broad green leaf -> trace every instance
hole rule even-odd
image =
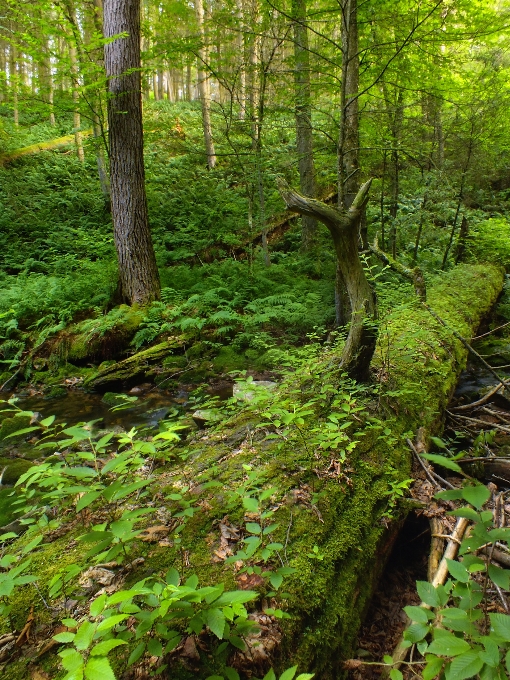
[[[4,439],[14,437],[31,432],[36,430],[40,430],[40,428],[36,426],[34,426],[30,427],[24,428],[5,436]]]
[[[407,606],[403,609],[407,615],[412,621],[420,623],[428,623],[429,618],[428,617],[428,612],[423,607],[413,606]]]
[[[453,659],[449,671],[449,677],[455,680],[464,680],[474,676],[482,669],[483,663],[478,654],[475,650],[469,650]]]
[[[80,652],[89,648],[92,642],[93,637],[96,631],[96,626],[89,621],[85,620],[79,627],[76,633],[74,640],[74,645]]]
[[[83,668],[84,661],[83,658],[75,649],[67,648],[58,653],[62,660],[62,665],[64,669],[70,672],[76,672]]]
[[[479,514],[472,508],[468,507],[462,507],[449,512],[448,514],[453,516],[466,518],[472,521],[476,522],[480,522],[481,519]]]
[[[54,415],[52,415],[40,421],[40,425],[47,428],[48,427],[52,425],[55,420],[56,416]]]
[[[470,645],[464,640],[455,636],[451,632],[441,629],[434,629],[434,640],[429,646],[428,651],[432,654],[451,657],[462,654],[470,650]]]
[[[113,649],[122,645],[129,644],[125,641],[120,639],[109,639],[101,642],[91,649],[91,653],[90,651],[91,656],[105,656]]]
[[[443,491],[437,492],[433,497],[437,499],[448,500],[459,500],[463,498],[463,489],[451,489]]]
[[[223,635],[225,628],[225,616],[222,610],[218,608],[214,608],[206,611],[205,621],[210,630],[220,639],[223,639]]]
[[[120,614],[118,615],[114,615],[107,618],[100,622],[97,627],[97,632],[108,630],[112,628],[127,618],[128,618],[128,614]]]
[[[389,675],[390,679],[391,680],[403,680],[403,676],[401,671],[397,669],[393,668],[393,670],[392,668]]]
[[[272,586],[275,590],[279,589],[283,581],[283,576],[280,574],[276,573],[272,573],[269,578],[269,580]]]
[[[69,632],[62,632],[53,636],[53,639],[61,643],[69,643],[73,641],[75,637],[75,633]]]
[[[447,559],[448,569],[450,573],[456,580],[466,583],[470,580],[470,576],[465,566],[458,561],[454,560]]]
[[[313,680],[311,679],[315,677],[315,674],[303,673],[304,674],[299,674],[296,679],[297,680]]]
[[[260,524],[250,522],[246,524],[246,527],[247,531],[253,534],[260,534],[261,532],[261,528]]]
[[[163,655],[163,650],[161,642],[155,638],[151,638],[147,643],[147,650],[150,655],[153,656],[159,657]]]
[[[255,591],[227,591],[217,599],[214,603],[216,607],[220,607],[227,606],[231,605],[235,603],[240,603],[242,604],[253,600],[259,597],[259,593]]]
[[[443,467],[453,471],[462,473],[462,469],[457,463],[450,459],[440,455],[434,454],[430,454],[422,453],[420,456],[430,461]]]
[[[484,485],[478,484],[475,486],[467,486],[463,488],[462,493],[463,498],[472,505],[479,510],[481,509],[484,504],[488,501],[491,495],[490,490]]]
[[[127,665],[130,666],[137,662],[144,653],[146,648],[145,642],[140,642],[133,650],[130,655],[128,659]]]
[[[101,613],[105,606],[107,598],[107,594],[103,594],[97,598],[91,603],[89,608],[91,616],[96,617]]]
[[[510,526],[505,528],[499,528],[493,529],[488,532],[488,537],[489,536],[491,540],[495,541],[497,540],[510,541]]]
[[[496,667],[499,662],[499,653],[498,644],[489,636],[483,636],[478,640],[485,646],[485,651],[480,651],[479,655],[485,663],[492,667]]]
[[[37,536],[31,541],[22,549],[22,554],[26,554],[30,552],[40,544],[43,539],[43,535],[42,534],[38,536]]]
[[[276,680],[276,677],[274,672],[271,668],[270,671],[264,676],[263,680]]]
[[[116,680],[115,675],[107,658],[106,657],[90,656],[84,670],[86,680]]]
[[[223,671],[227,679],[228,680],[240,680],[240,677],[236,670],[232,668],[228,667],[226,667]]]
[[[76,506],[76,511],[79,512],[87,507],[95,501],[101,495],[102,491],[90,491],[80,498]]]
[[[288,669],[281,675],[279,680],[293,680],[294,677],[297,671],[297,665]]]
[[[420,641],[426,637],[430,630],[430,626],[420,623],[414,623],[404,631],[404,639],[412,643],[415,643]]]
[[[494,613],[489,614],[492,627],[497,635],[506,641],[510,641],[510,616],[504,614]]]
[[[244,508],[249,512],[254,513],[258,513],[259,511],[259,504],[257,500],[257,499],[250,497],[243,497],[242,501],[243,503]]]
[[[9,597],[12,593],[15,587],[15,583],[13,578],[8,574],[0,574],[0,597],[5,596]]]
[[[437,607],[441,606],[440,599],[436,590],[433,585],[428,582],[418,581],[416,585],[419,596],[424,603],[432,607]]]
[[[444,659],[431,654],[426,654],[425,659],[427,664],[422,672],[422,676],[423,680],[432,680],[438,676],[442,668],[444,663]]]
[[[510,570],[500,568],[490,563],[488,569],[489,576],[494,583],[505,590],[510,590]]]

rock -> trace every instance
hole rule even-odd
[[[98,585],[108,586],[112,584],[116,577],[115,573],[107,569],[100,567],[91,567],[82,574],[79,580],[80,585],[87,589],[90,589]]]
[[[217,410],[213,409],[199,409],[192,414],[192,418],[199,428],[204,428],[209,425],[216,423],[222,420],[222,416]]]
[[[233,390],[233,396],[240,401],[252,402],[257,393],[262,394],[268,391],[272,391],[277,387],[277,383],[272,381],[262,380],[260,381],[253,381],[250,383],[235,383]]]
[[[43,415],[39,412],[34,412],[31,418],[30,417],[29,425],[31,426],[38,423],[43,419]]]

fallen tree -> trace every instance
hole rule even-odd
[[[355,384],[338,367],[343,343],[325,348],[310,346],[294,372],[290,372],[277,390],[248,402],[213,430],[199,432],[174,451],[174,465],[164,464],[150,481],[150,493],[140,504],[156,507],[169,540],[140,543],[133,556],[145,558],[136,567],[137,581],[176,568],[183,580],[196,573],[202,586],[223,582],[227,590],[238,588],[259,591],[252,617],[262,625],[260,635],[247,637],[247,651],[234,650],[227,661],[241,673],[248,670],[259,675],[270,663],[283,668],[295,663],[324,680],[343,677],[342,660],[350,658],[359,626],[405,510],[397,505],[399,485],[410,477],[411,458],[405,435],[422,427],[426,435],[441,432],[442,415],[466,361],[467,349],[449,329],[469,339],[503,287],[503,273],[495,267],[462,265],[428,283],[428,304],[449,326],[443,326],[418,302],[398,308],[387,318],[372,364],[372,385]],[[176,651],[164,658],[174,679],[205,678],[214,671],[211,636],[205,632],[184,635]],[[78,542],[69,550],[69,536],[59,532],[55,539],[32,552],[32,570],[36,565],[41,590],[64,565],[83,561],[86,548]],[[32,591],[13,596],[13,616],[22,629]],[[50,617],[44,605],[34,600],[35,617],[41,624]],[[101,522],[101,508],[87,507],[90,524]],[[3,671],[6,679],[17,677],[20,660]],[[144,673],[154,662],[147,657],[139,662]],[[290,613],[291,619],[281,618],[278,609]],[[251,553],[257,535],[261,542]]]

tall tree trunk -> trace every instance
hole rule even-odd
[[[160,281],[149,227],[145,184],[140,66],[140,0],[104,0],[104,34],[107,39],[122,33],[129,34],[104,45],[105,67],[108,80],[108,110],[111,186],[111,201],[115,243],[117,251],[122,295],[131,304],[146,304],[160,297]]]
[[[293,0],[292,8],[294,23],[294,57],[296,141],[300,182],[300,190],[305,195],[315,199],[316,192],[313,156],[313,142],[311,118],[310,60],[309,55],[306,0]],[[314,218],[307,216],[302,216],[302,244],[306,250],[314,243],[317,227],[317,222]]]
[[[81,38],[77,34],[78,26],[74,4],[72,0],[68,0],[67,7],[71,28],[68,43],[69,47],[70,69],[72,93],[73,105],[73,124],[76,150],[79,161],[83,163],[85,159],[81,129],[81,118],[79,106],[79,101],[80,97],[79,90],[80,86],[79,77],[79,67],[77,45],[77,41]]]
[[[341,0],[341,33],[342,55],[342,74],[340,100],[340,124],[338,146],[337,171],[338,177],[338,205],[341,210],[348,209],[357,193],[359,164],[359,110],[358,101],[359,79],[358,35],[357,16],[357,0]],[[342,267],[337,266],[335,285],[336,308],[337,316],[336,320],[338,325],[345,325],[352,319],[351,296],[349,295]]]
[[[366,277],[358,250],[360,220],[367,203],[371,180],[363,184],[348,210],[339,210],[320,201],[304,197],[295,192],[283,181],[278,180],[278,188],[288,208],[299,214],[309,215],[325,224],[332,237],[336,253],[337,263],[347,290],[352,311],[349,333],[340,359],[340,368],[357,380],[366,381],[369,376],[370,361],[374,353],[377,335],[375,323],[377,313],[375,295]]]
[[[195,0],[195,8],[201,46],[198,52],[197,67],[197,74],[199,95],[201,100],[203,131],[206,150],[208,168],[213,169],[216,164],[216,158],[212,132],[210,109],[210,85],[208,76],[205,70],[208,59],[204,20],[204,9],[203,0]]]
[[[186,101],[192,101],[192,66],[189,60],[186,65]]]
[[[9,50],[9,84],[11,92],[13,112],[13,119],[15,126],[19,125],[18,93],[18,77],[17,68],[18,52],[16,46],[11,43]],[[13,30],[13,22],[11,22],[11,30]]]
[[[358,101],[359,79],[358,35],[357,16],[357,0],[341,0],[341,11],[342,73],[340,110],[340,124],[338,150],[338,204],[341,209],[348,209],[357,193],[359,182],[358,174],[359,170],[359,110]]]

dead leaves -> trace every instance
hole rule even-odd
[[[239,528],[235,527],[228,521],[228,517],[226,517],[219,523],[220,535],[220,543],[218,549],[214,550],[214,554],[212,561],[217,563],[225,560],[234,554],[234,548],[241,537]]]

